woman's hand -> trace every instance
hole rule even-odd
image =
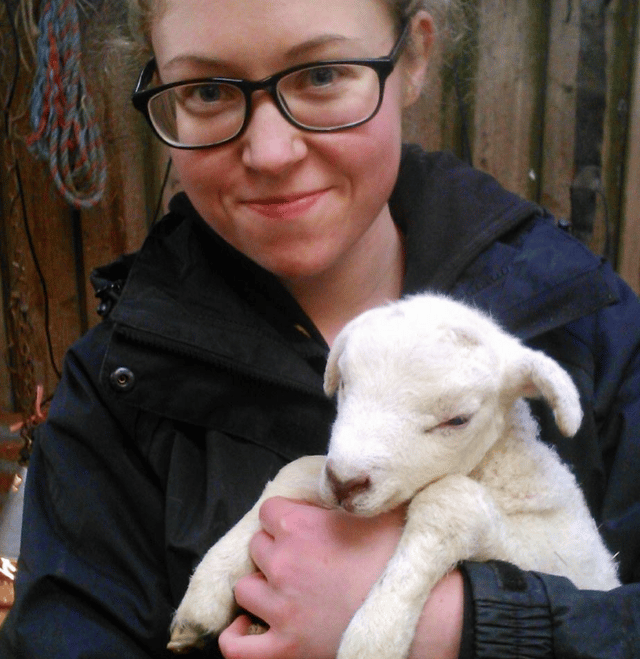
[[[264,503],[259,514],[263,528],[251,541],[251,556],[261,572],[240,579],[234,590],[238,604],[267,623],[270,629],[262,635],[248,635],[251,620],[246,616],[239,616],[221,635],[219,641],[223,655],[228,659],[334,659],[342,636],[349,622],[382,572],[399,541],[404,520],[404,508],[373,518],[358,517],[338,510],[329,510],[277,497]],[[437,586],[424,609],[412,651],[414,657],[457,657],[462,620],[463,597],[462,577],[455,571]]]

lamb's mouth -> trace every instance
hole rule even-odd
[[[375,492],[369,490],[367,493],[354,498],[353,500],[345,501],[340,507],[350,513],[363,517],[374,517],[385,513],[395,509],[407,503],[409,499],[402,497],[396,492],[391,493],[383,501],[370,505],[365,503],[359,502],[359,499],[371,499]]]
[[[402,494],[396,491],[391,493],[380,503],[376,505],[374,510],[370,509],[365,511],[356,510],[350,511],[361,516],[371,517],[391,511],[402,506],[408,506],[412,499],[427,488],[432,484],[442,479],[445,476],[439,476],[418,488],[410,495]],[[370,497],[375,492],[372,490],[367,493]]]

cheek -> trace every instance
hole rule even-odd
[[[222,153],[222,149],[197,151],[179,150],[172,150],[172,160],[182,186],[194,203],[198,205],[197,200],[201,197],[206,196],[208,200],[227,189],[231,184],[231,174],[229,164],[231,160],[228,154]]]
[[[398,97],[398,91],[395,86],[389,85],[385,93],[384,101],[379,111],[371,121],[363,125],[362,138],[357,145],[352,145],[350,155],[352,159],[354,171],[360,171],[366,175],[361,179],[371,194],[374,190],[386,191],[389,195],[397,178],[397,167],[400,160],[402,137],[401,129],[402,123],[402,117],[401,104]]]
[[[331,136],[326,136],[316,150],[324,165],[349,181],[348,192],[352,204],[351,211],[360,214],[363,221],[376,217],[389,198],[397,179],[402,143],[400,114],[392,107],[383,105],[378,113],[371,121],[358,127]]]

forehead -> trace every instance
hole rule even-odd
[[[384,0],[270,0],[163,0],[152,26],[151,36],[155,55],[161,67],[176,57],[192,56],[196,58],[238,63],[261,61],[268,67],[272,60],[285,57],[308,44],[328,44],[332,42],[366,50],[373,48],[372,56],[383,54],[376,51],[377,44],[385,44],[388,40],[392,22],[389,10]]]

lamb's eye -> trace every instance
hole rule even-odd
[[[433,431],[441,429],[454,428],[461,428],[468,424],[472,416],[473,415],[459,415],[437,424],[428,426],[424,430],[425,433],[429,433]]]
[[[469,421],[471,417],[464,415],[459,415],[461,416],[454,417],[440,424],[440,427],[460,427],[466,425]]]

